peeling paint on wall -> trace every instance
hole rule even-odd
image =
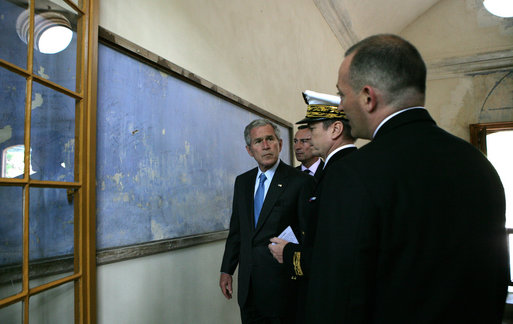
[[[33,110],[43,105],[43,98],[41,93],[36,93],[34,94],[35,98],[32,102],[31,109]]]
[[[50,79],[50,76],[46,74],[45,73],[45,68],[42,66],[40,66],[38,71],[37,72],[38,75],[45,79]]]
[[[190,154],[190,143],[187,141],[185,141],[184,146],[185,150],[185,154],[188,155]]]
[[[443,109],[441,112],[441,117],[443,121],[444,125],[455,125],[459,124],[462,120],[467,118],[468,107],[464,104],[466,96],[473,91],[473,83],[471,79],[467,78],[458,80],[457,87],[453,88],[450,94],[450,101],[449,105],[452,107],[458,107],[458,109]],[[466,123],[466,119],[464,122]]]
[[[513,121],[513,69],[505,71],[474,74],[461,77],[429,81],[428,88],[427,107],[432,115],[440,126],[455,135],[469,141],[469,124],[508,121]],[[445,98],[451,98],[447,103]]]
[[[123,174],[119,173],[115,173],[111,178],[115,183],[117,187],[121,190],[123,190],[123,185],[122,180],[123,178]]]
[[[12,127],[9,125],[6,126],[0,129],[0,143],[6,142],[8,140],[12,137]]]
[[[69,139],[64,145],[64,151],[67,152],[74,152],[75,144],[75,139]]]
[[[151,220],[151,230],[153,239],[156,240],[165,239],[167,236],[167,234],[163,227],[155,220]]]

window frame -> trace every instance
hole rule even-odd
[[[509,122],[500,122],[478,123],[469,125],[470,135],[470,140],[471,144],[477,147],[483,154],[487,155],[486,139],[486,135],[501,131],[508,130],[513,130],[513,121]]]
[[[487,155],[486,135],[494,133],[501,131],[513,130],[513,121],[510,122],[500,122],[478,123],[469,125],[470,135],[470,140],[471,144],[478,148],[484,155]],[[508,250],[510,245],[510,235],[513,235],[513,228],[506,228],[508,243]],[[509,286],[513,286],[513,282],[510,276]]]
[[[23,324],[31,323],[29,315],[29,301],[31,297],[70,282],[74,282],[74,323],[96,323],[96,265],[95,216],[96,103],[98,32],[98,0],[61,0],[80,16],[77,23],[76,90],[70,90],[53,82],[40,77],[34,69],[34,39],[30,37],[27,46],[27,67],[20,67],[0,58],[0,69],[5,69],[26,78],[25,113],[25,125],[24,146],[30,148],[32,82],[34,82],[66,95],[76,100],[75,131],[75,176],[73,182],[38,180],[30,179],[30,150],[25,149],[25,162],[23,178],[0,178],[0,186],[14,186],[22,189],[23,197],[23,238],[21,273],[22,290],[13,295],[0,299],[0,309],[21,302],[23,306]],[[31,288],[29,284],[29,253],[29,188],[62,188],[67,190],[68,199],[74,199],[74,247],[73,274]],[[27,0],[30,14],[30,34],[34,35],[34,18],[37,1]]]

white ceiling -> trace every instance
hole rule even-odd
[[[340,42],[343,47],[347,48],[358,41],[368,36],[379,33],[399,33],[406,27],[439,1],[441,0],[329,0],[313,0]]]

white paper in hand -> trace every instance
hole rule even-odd
[[[290,226],[288,226],[278,237],[291,243],[298,244],[297,238],[296,237]]]

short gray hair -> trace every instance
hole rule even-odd
[[[278,140],[281,140],[280,131],[280,130],[276,124],[267,119],[256,119],[251,122],[245,127],[244,134],[245,141],[247,146],[251,146],[251,138],[250,134],[252,129],[258,127],[269,125],[271,125]]]

